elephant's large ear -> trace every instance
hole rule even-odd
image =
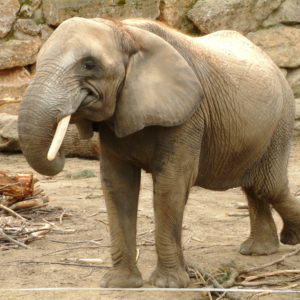
[[[115,118],[114,122],[116,136],[123,137],[151,125],[174,126],[181,124],[187,120],[194,112],[200,103],[202,97],[202,93],[199,82],[194,72],[182,56],[168,43],[158,36],[150,32],[131,26],[127,26],[128,30],[136,42],[139,46],[139,50],[130,59],[127,69],[124,85],[119,97],[115,113]]]

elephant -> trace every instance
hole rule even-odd
[[[20,108],[18,127],[21,147],[27,161],[39,173],[52,176],[60,172],[64,166],[64,155],[60,145],[69,122],[76,124],[82,138],[89,138],[93,131],[99,132],[100,142],[100,161],[101,179],[110,226],[112,268],[101,279],[101,286],[112,288],[142,287],[144,281],[136,263],[136,243],[138,202],[142,169],[151,174],[153,182],[153,202],[155,218],[155,240],[157,256],[157,265],[150,278],[152,284],[159,287],[186,287],[190,283],[181,243],[181,234],[184,211],[191,186],[220,191],[240,186],[247,198],[250,218],[250,236],[241,244],[240,253],[246,255],[266,255],[276,252],[279,247],[279,240],[271,209],[275,209],[284,221],[280,237],[281,243],[294,245],[300,242],[300,203],[289,191],[287,169],[294,119],[294,99],[290,88],[282,73],[269,56],[238,32],[227,30],[222,30],[200,37],[189,36],[157,21],[145,19],[128,19],[117,21],[104,18],[89,19],[74,17],[63,22],[45,43],[38,54],[35,77],[25,92]]]

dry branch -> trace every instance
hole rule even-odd
[[[40,188],[35,188],[35,184],[38,180],[34,178],[32,172],[26,172],[18,173],[13,176],[4,171],[0,171],[0,242],[1,250],[6,250],[11,249],[17,245],[27,249],[29,247],[25,244],[35,240],[44,237],[53,227],[45,223],[39,224],[34,224],[19,214],[17,211],[32,211],[35,209],[46,205],[49,199]],[[8,213],[11,216],[7,216]],[[30,215],[28,218],[31,219]]]
[[[0,106],[7,104],[18,103],[19,103],[21,102],[21,98],[19,97],[4,97],[6,98],[0,99]]]
[[[15,244],[25,248],[28,249],[30,249],[30,247],[29,247],[23,243],[12,238],[8,235],[0,228],[0,237],[2,237],[7,240]]]
[[[236,208],[239,209],[248,209],[248,204],[244,202],[237,202],[236,204]]]
[[[9,176],[7,172],[1,171],[0,172],[0,195],[2,195],[12,197],[15,199],[23,199],[27,197],[31,197],[34,193],[34,185],[37,181],[37,180],[33,178],[33,174],[28,172],[29,173],[19,173],[14,176]]]
[[[54,264],[58,265],[73,266],[87,267],[104,268],[111,268],[111,266],[103,265],[92,264],[80,263],[76,263],[58,262],[40,261],[19,261],[19,263],[24,264],[50,264],[48,265]]]
[[[187,268],[190,269],[194,269],[195,271],[200,273],[204,279],[206,279],[212,283],[215,288],[219,288],[223,289],[224,287],[223,285],[219,283],[217,279],[212,275],[206,272],[206,271],[196,264],[189,262],[187,264]],[[226,295],[227,298],[231,300],[238,300],[242,299],[240,297],[233,294],[234,293],[227,292]]]
[[[236,216],[238,217],[243,216],[241,217],[245,216],[249,216],[249,212],[247,211],[240,211],[236,212],[230,212],[225,214],[228,216]]]
[[[238,273],[241,273],[239,274],[248,273],[262,269],[263,269],[270,266],[283,262],[287,257],[292,257],[290,256],[297,255],[300,251],[300,247],[297,248],[291,252],[284,255],[280,258],[263,265],[249,268],[247,269],[242,270]]]
[[[18,202],[12,205],[10,208],[15,210],[24,209],[35,207],[45,206],[43,205],[48,202],[49,202],[49,198],[47,196],[45,197],[44,197],[36,199],[26,200]]]
[[[26,219],[24,218],[20,215],[11,209],[7,207],[2,204],[0,204],[0,209],[1,209],[7,212],[13,216],[20,219],[21,220],[25,221]]]
[[[65,258],[67,259],[63,259],[68,262],[83,263],[94,264],[98,264],[103,263],[103,260],[100,258]]]
[[[245,287],[249,287],[266,286],[277,286],[285,283],[292,282],[296,281],[300,279],[300,275],[298,275],[296,276],[291,278],[279,279],[270,281],[264,280],[266,281],[250,282],[241,282],[237,285],[240,285]]]
[[[278,270],[270,272],[263,273],[256,275],[246,277],[245,279],[242,283],[250,282],[251,281],[261,278],[273,276],[280,275],[286,275],[295,274],[293,273],[299,274],[300,272],[300,270],[298,269],[296,270]]]

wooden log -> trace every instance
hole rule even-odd
[[[12,197],[15,199],[24,199],[24,198],[32,196],[34,193],[34,185],[37,181],[37,180],[33,178],[33,174],[31,172],[25,173],[19,173],[15,175],[17,176],[9,176],[7,172],[1,171],[0,172],[0,195],[3,195]]]
[[[41,206],[48,202],[50,202],[49,201],[48,197],[44,197],[40,198],[28,200],[21,201],[17,202],[10,207],[10,209],[15,210],[29,208]]]
[[[19,103],[21,102],[21,98],[17,97],[11,98],[13,97],[5,97],[7,98],[0,99],[0,106],[7,104],[15,103]]]

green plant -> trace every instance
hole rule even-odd
[[[32,5],[32,0],[19,0],[19,2],[21,6],[24,5]]]
[[[218,281],[218,282],[222,284],[223,283],[229,279],[231,273],[231,269],[236,269],[236,265],[234,261],[230,261],[229,263],[221,265],[223,266],[218,269],[218,272],[215,277]]]
[[[126,4],[126,0],[118,0],[117,3],[117,5],[122,5]]]

